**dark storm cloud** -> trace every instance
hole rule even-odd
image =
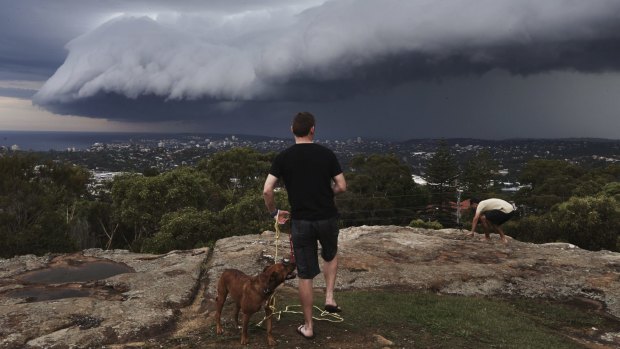
[[[69,53],[63,64],[35,96],[36,103],[56,113],[125,120],[200,119],[247,110],[242,104],[330,102],[415,81],[481,75],[498,68],[520,76],[561,70],[589,72],[620,71],[620,0],[575,1],[571,0],[462,0],[440,1],[412,0],[333,0],[314,6],[284,7],[285,2],[272,2],[270,8],[248,7],[253,2],[236,2],[232,8],[225,2],[213,2],[199,11],[185,12],[202,8],[198,2],[186,2],[185,7],[171,12],[163,2],[132,2],[132,13],[111,20],[73,40],[66,46]],[[141,8],[148,17],[138,16]]]
[[[12,88],[8,88],[0,86],[0,96],[2,96],[23,99],[31,99],[33,95],[37,92],[36,90],[18,89]]]
[[[5,80],[0,82],[0,96],[17,98],[22,99],[31,99],[33,95],[37,92],[40,87],[39,83],[20,80]]]
[[[213,100],[166,100],[156,96],[151,95],[132,98],[128,98],[122,95],[111,93],[98,93],[97,95],[84,99],[79,99],[70,103],[51,103],[46,105],[46,109],[56,114],[67,115],[77,115],[89,117],[98,117],[112,115],[115,120],[124,121],[135,121],[136,115],[140,115],[147,120],[152,121],[163,121],[173,119],[196,119],[209,116],[216,108]]]

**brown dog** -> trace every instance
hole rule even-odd
[[[272,310],[267,304],[275,289],[287,279],[291,279],[295,277],[294,271],[296,267],[295,263],[288,263],[284,261],[263,268],[263,272],[253,277],[251,277],[236,269],[225,269],[218,282],[216,303],[217,307],[215,318],[216,318],[216,334],[223,334],[223,329],[220,320],[221,316],[221,312],[228,294],[231,295],[235,303],[234,319],[237,326],[239,326],[238,317],[240,309],[243,315],[241,337],[241,344],[248,344],[248,333],[247,333],[250,316],[258,311],[264,304],[265,308],[267,331],[267,336],[269,345],[276,345],[276,342],[272,335],[272,323],[271,318]]]

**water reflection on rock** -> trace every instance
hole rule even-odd
[[[40,287],[24,287],[7,292],[6,296],[14,298],[20,298],[27,302],[31,302],[52,300],[77,297],[87,297],[91,295],[90,291],[86,289],[60,287],[56,288]]]
[[[123,300],[121,293],[127,290],[119,290],[109,287],[105,287],[105,282],[96,282],[119,274],[134,273],[134,269],[123,263],[111,261],[111,260],[85,256],[81,254],[73,254],[53,258],[45,268],[28,271],[14,276],[6,289],[2,294],[7,297],[20,299],[24,302],[35,302],[80,297],[93,297],[111,300]]]
[[[59,284],[71,282],[84,282],[105,279],[115,275],[126,273],[135,272],[132,268],[124,264],[105,260],[87,261],[81,261],[77,263],[73,260],[65,265],[54,265],[48,268],[41,269],[27,272],[17,276],[15,278],[26,283],[47,284]]]

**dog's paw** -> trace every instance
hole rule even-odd
[[[220,335],[224,333],[222,332],[224,332],[222,327],[217,327],[216,330],[216,334]]]

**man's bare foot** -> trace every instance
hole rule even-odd
[[[508,239],[507,241],[506,237],[502,237],[501,240],[503,244],[508,244]]]
[[[467,234],[467,236],[472,237],[474,237],[474,232],[471,232]]]
[[[314,337],[314,333],[311,331],[307,329],[305,325],[300,325],[297,329],[297,333],[299,334],[303,337],[307,339],[313,339]]]
[[[490,237],[485,237],[487,236],[480,238],[480,241],[487,242],[491,241]]]

